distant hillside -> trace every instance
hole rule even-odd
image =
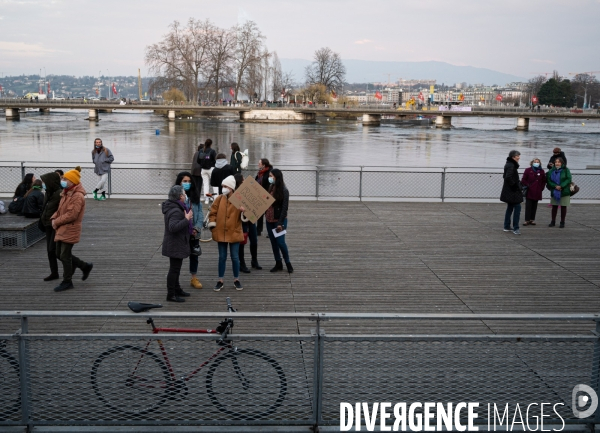
[[[458,66],[443,62],[431,61],[421,62],[366,61],[362,60],[343,60],[347,70],[346,82],[350,83],[383,82],[387,81],[387,74],[390,74],[390,81],[396,81],[400,78],[407,79],[436,79],[438,84],[452,84],[466,82],[471,84],[480,83],[487,85],[503,85],[510,82],[527,80],[525,78],[488,69],[469,66]],[[295,80],[304,81],[304,68],[312,62],[304,59],[281,59],[283,71],[293,71]]]

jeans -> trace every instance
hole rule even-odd
[[[223,278],[225,274],[227,257],[227,246],[229,246],[232,264],[234,278],[237,279],[239,278],[240,263],[239,256],[239,243],[218,242],[218,246],[219,260],[218,265],[219,279]]]
[[[535,221],[536,214],[538,202],[537,200],[527,199],[526,198],[525,217],[525,221]]]
[[[272,248],[275,260],[277,261],[281,261],[281,255],[283,255],[283,259],[286,263],[290,262],[288,249],[287,245],[285,241],[285,235],[280,236],[275,238],[272,230],[277,228],[278,223],[271,223],[265,220],[266,224],[266,228],[268,233]],[[283,224],[283,230],[287,229],[287,217]]]
[[[58,259],[62,262],[63,268],[63,282],[71,282],[74,272],[75,268],[83,269],[87,268],[87,263],[78,258],[72,254],[72,249],[74,245],[60,241],[56,242],[56,254]]]
[[[507,204],[507,208],[505,214],[504,229],[509,230],[510,228],[510,219],[512,213],[513,215],[513,230],[519,230],[519,224],[521,208],[521,203],[517,204]]]
[[[47,252],[51,274],[58,275],[58,264],[56,252],[56,242],[54,241],[55,235],[55,230],[50,226],[45,226],[46,240],[47,248]]]
[[[181,269],[183,261],[183,259],[177,258],[169,258],[169,264],[170,262],[169,270],[167,276],[167,287],[169,294],[180,288],[179,279]]]

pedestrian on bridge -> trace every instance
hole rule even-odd
[[[93,267],[93,263],[87,263],[72,254],[72,250],[75,244],[79,242],[82,228],[82,222],[85,211],[85,198],[86,194],[85,190],[81,184],[81,169],[79,166],[74,169],[66,172],[61,183],[63,189],[57,211],[51,217],[51,223],[52,227],[55,231],[56,253],[58,259],[62,262],[63,268],[63,280],[59,285],[54,288],[55,292],[63,291],[74,288],[72,278],[75,268],[81,269],[83,273],[82,280],[85,281],[88,277]]]
[[[541,162],[539,158],[534,158],[530,163],[530,167],[527,168],[524,173],[521,181],[522,185],[527,187],[526,196],[525,221],[523,225],[536,225],[535,220],[538,202],[542,199],[542,194],[546,186],[546,175],[544,171],[541,167]]]
[[[94,165],[94,172],[98,178],[98,182],[94,192],[94,200],[106,200],[106,186],[108,178],[108,175],[111,169],[111,165],[114,160],[114,157],[112,153],[108,148],[104,147],[101,139],[97,137],[94,141],[94,148],[92,152],[92,158]],[[100,197],[98,197],[98,192],[102,193]]]
[[[202,180],[205,198],[205,204],[209,204],[208,194],[210,193],[211,181],[211,176],[216,163],[217,157],[216,151],[212,147],[212,141],[209,137],[205,142],[202,148],[198,148],[197,162],[200,163]],[[218,187],[213,187],[214,193],[218,193]]]
[[[50,281],[59,279],[58,263],[56,253],[55,231],[52,226],[51,217],[58,209],[61,198],[62,189],[61,184],[61,177],[64,173],[56,171],[41,176],[42,182],[44,183],[46,191],[44,201],[42,214],[40,218],[45,229],[46,237],[47,254],[51,273],[43,281]]]
[[[283,270],[282,255],[286,265],[289,274],[293,272],[293,268],[290,261],[288,248],[285,239],[285,233],[279,234],[287,230],[287,218],[289,203],[289,192],[284,182],[282,172],[278,169],[273,168],[270,173],[269,178],[270,187],[269,193],[274,197],[275,201],[267,210],[265,214],[266,226],[276,263],[270,272],[275,272]]]
[[[520,181],[518,171],[519,166],[520,152],[516,150],[511,150],[506,160],[503,176],[504,181],[500,198],[501,201],[507,203],[504,224],[504,232],[512,231],[515,235],[520,235],[519,224],[521,208],[521,204],[523,201],[523,195]],[[513,227],[510,226],[511,218],[512,214]]]
[[[566,162],[560,157],[554,160],[554,165],[551,170],[547,173],[547,181],[548,187],[551,191],[551,203],[552,207],[551,214],[552,219],[549,226],[554,228],[559,205],[561,208],[561,215],[560,228],[564,228],[565,224],[565,220],[567,212],[567,208],[570,204],[570,194],[571,196],[570,186],[572,182],[572,176],[570,171],[567,167]]]

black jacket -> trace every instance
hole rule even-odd
[[[234,174],[237,173],[241,173],[241,165],[243,157],[241,152],[236,152],[231,155],[230,162],[230,164],[234,170]]]
[[[175,201],[169,200],[162,203],[162,211],[164,218],[165,227],[162,248],[162,255],[172,258],[177,258],[181,259],[189,257],[190,253],[190,244],[189,223],[185,216],[183,205]]]
[[[203,169],[208,170],[214,167],[216,162],[216,151],[210,147],[206,153],[202,148],[198,153],[197,162],[201,167]]]
[[[275,201],[272,206],[274,210],[274,218],[278,220],[278,225],[283,225],[284,221],[287,217],[289,204],[289,193],[288,189],[284,185],[284,195],[283,200],[279,201]]]
[[[51,217],[58,209],[61,198],[60,193],[61,195],[62,189],[60,183],[60,174],[53,172],[40,176],[46,187],[46,192],[44,200],[44,208],[41,217],[43,225],[47,227],[51,226]]]
[[[564,165],[565,167],[567,164],[567,159],[564,153],[565,152],[560,151],[559,155],[552,155],[547,166],[548,169],[552,169],[553,166],[556,159],[558,158],[562,158],[564,162],[563,166]]]
[[[43,209],[44,197],[44,193],[39,189],[33,189],[25,199],[23,207],[22,212],[26,217],[35,218],[40,218]]]
[[[221,185],[223,180],[227,177],[236,173],[232,167],[228,164],[220,168],[215,167],[212,172],[210,185],[214,187],[218,187],[220,195],[222,192],[222,187]]]
[[[504,181],[500,198],[501,201],[509,204],[518,204],[524,201],[518,171],[519,165],[512,157],[507,157],[507,161],[504,167],[504,172],[503,177]]]

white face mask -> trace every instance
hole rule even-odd
[[[231,189],[226,187],[223,187],[222,190],[222,194],[228,195],[231,191]]]

